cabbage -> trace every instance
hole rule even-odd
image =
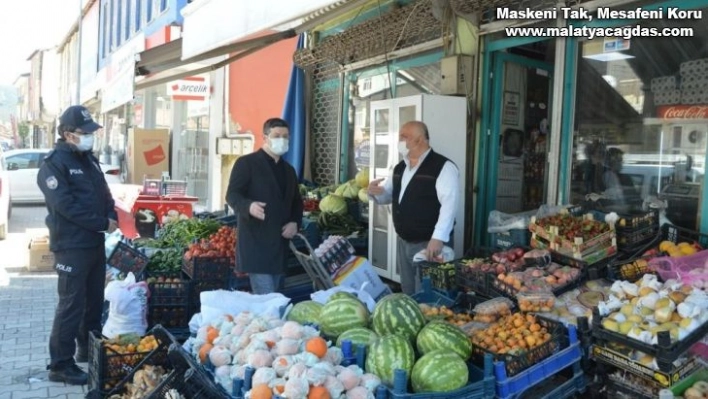
[[[369,200],[368,195],[368,189],[366,188],[361,188],[359,191],[358,196],[359,200],[364,203],[368,203]]]
[[[356,174],[355,179],[354,179],[358,187],[363,188],[364,188],[368,187],[369,183],[369,168],[367,167],[365,168],[364,168]]]
[[[319,205],[319,209],[323,212],[343,215],[348,213],[348,206],[346,200],[341,196],[335,194],[331,194],[326,196],[320,201]]]
[[[359,188],[353,180],[351,180],[339,186],[336,190],[334,194],[348,199],[357,199],[358,197]]]

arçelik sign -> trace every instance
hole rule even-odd
[[[189,77],[168,83],[167,88],[167,94],[172,97],[173,100],[182,101],[204,101],[209,98],[210,90],[209,80],[205,77]]]

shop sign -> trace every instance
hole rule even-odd
[[[145,50],[145,41],[144,34],[140,33],[113,53],[110,58],[110,62],[106,74],[106,85],[103,90],[101,112],[106,113],[115,108],[133,100],[134,90],[135,68],[135,55]]]
[[[671,106],[662,106],[657,108],[657,117],[663,119],[708,119],[708,105],[673,105]]]
[[[197,77],[189,77],[169,83],[167,87],[167,94],[172,97],[173,100],[178,101],[204,101],[208,99],[210,90],[209,81],[207,77],[199,76]]]

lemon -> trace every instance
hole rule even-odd
[[[679,248],[688,247],[686,246],[691,247],[692,245],[692,244],[687,242],[680,242],[678,245]]]
[[[674,247],[672,248],[671,248],[666,251],[670,257],[680,257],[684,256],[683,252],[680,250]]]
[[[662,252],[668,252],[669,249],[675,246],[675,245],[673,242],[666,240],[664,241],[662,241],[659,246],[659,250]]]
[[[693,247],[689,245],[685,246],[679,246],[679,251],[685,255],[691,255],[697,252],[697,250]]]

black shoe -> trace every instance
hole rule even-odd
[[[77,351],[74,357],[76,363],[84,363],[88,362],[88,349],[77,348]]]
[[[53,382],[63,382],[70,385],[86,385],[88,381],[88,374],[75,364],[58,369],[50,370],[48,375],[48,379]]]

